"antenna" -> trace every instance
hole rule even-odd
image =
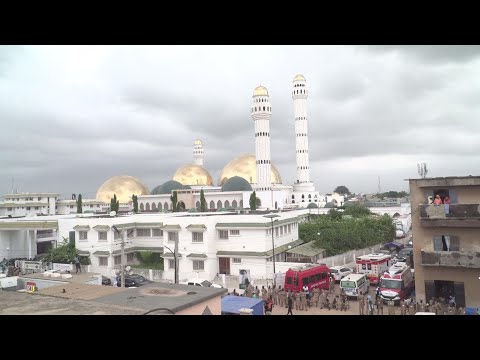
[[[380,176],[378,176],[378,193],[381,194],[381,187]]]
[[[419,162],[418,164],[417,162],[417,170],[420,177],[425,178],[427,175],[428,171],[427,167],[427,163],[423,162]]]

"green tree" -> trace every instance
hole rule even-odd
[[[360,204],[355,203],[356,204],[346,207],[343,213],[345,215],[350,215],[357,218],[360,217],[372,215],[370,209]]]
[[[170,198],[172,202],[172,212],[177,212],[177,202],[178,204],[177,192],[175,191],[173,191],[173,193]]]
[[[118,213],[119,207],[119,199],[118,201],[115,193],[114,196],[111,200],[111,204],[110,209],[112,211],[116,211],[114,212]]]
[[[328,212],[328,216],[329,216],[331,220],[335,221],[343,219],[342,218],[343,213],[333,208],[331,208]]]
[[[138,196],[137,196],[133,194],[132,197],[133,207],[133,211],[134,213],[138,213]]]
[[[44,258],[43,257],[44,261],[58,263],[63,263],[65,264],[72,263],[76,255],[77,257],[77,250],[74,243],[65,242],[57,247],[50,250]],[[91,265],[90,256],[79,256],[80,263],[83,265]]]
[[[253,192],[250,196],[249,201],[250,209],[252,210],[256,210],[257,203],[256,202],[256,193],[254,190]]]
[[[335,192],[339,194],[344,196],[346,195],[350,195],[350,191],[349,190],[346,186],[342,185],[338,186],[337,186],[334,191]]]
[[[79,194],[77,200],[77,213],[83,213],[82,196],[83,195]]]
[[[202,212],[206,212],[207,210],[207,202],[206,202],[204,193],[203,189],[201,189],[200,196],[200,211]]]

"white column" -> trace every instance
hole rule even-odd
[[[203,143],[200,139],[196,139],[198,140],[195,140],[193,152],[194,164],[196,165],[203,166],[204,162],[204,154]]]
[[[271,189],[271,167],[270,144],[270,134],[269,123],[271,116],[271,106],[267,89],[263,86],[259,86],[254,90],[252,107],[251,108],[251,115],[255,125],[255,144],[256,166],[256,175],[257,179],[256,190],[263,191]]]
[[[295,120],[295,138],[296,162],[297,166],[295,184],[295,191],[315,191],[313,185],[310,181],[310,162],[308,152],[308,124],[307,103],[308,93],[306,81],[304,75],[297,75],[293,80],[293,88],[292,95]]]

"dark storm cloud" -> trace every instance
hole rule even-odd
[[[0,47],[0,193],[10,191],[12,177],[22,191],[55,191],[66,195],[81,192],[88,197],[94,197],[97,188],[112,175],[131,175],[137,177],[150,189],[170,179],[179,166],[192,162],[193,141],[201,137],[205,147],[205,165],[217,183],[222,168],[233,158],[246,153],[254,154],[254,125],[250,115],[253,89],[260,84],[268,87],[274,112],[270,124],[272,161],[279,169],[286,185],[295,181],[295,138],[291,92],[293,75],[301,72],[307,77],[311,176],[321,192],[332,191],[337,184],[344,183],[356,192],[376,190],[378,177],[391,189],[405,189],[404,178],[416,176],[416,161],[424,160],[431,164],[432,175],[461,175],[463,170],[475,174],[480,170],[480,146],[475,138],[480,130],[478,96],[480,85],[479,47],[451,46],[447,47],[269,46],[203,47],[199,46],[95,47]]]
[[[402,45],[404,46],[396,45],[376,45],[374,46],[368,46],[368,49],[381,52],[398,51],[406,53],[408,55],[412,55],[423,62],[429,63],[452,62],[462,62],[469,61],[480,56],[480,45]]]

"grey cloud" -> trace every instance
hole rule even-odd
[[[384,52],[399,51],[413,56],[419,60],[426,63],[433,63],[433,64],[445,62],[465,62],[477,58],[480,54],[480,45],[397,45],[376,45],[366,47],[370,50],[378,52]]]

